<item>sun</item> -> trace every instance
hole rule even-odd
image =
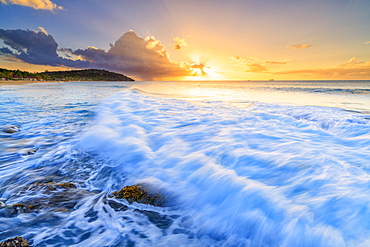
[[[191,81],[198,80],[223,80],[224,78],[224,76],[220,73],[216,72],[216,70],[207,65],[203,62],[199,62],[201,63],[195,63],[191,64],[188,68],[190,72],[191,75],[183,79],[188,80],[193,80]]]

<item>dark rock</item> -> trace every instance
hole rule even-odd
[[[29,245],[27,240],[21,237],[16,237],[14,238],[13,238],[6,240],[2,242],[0,242],[0,247],[27,247],[31,246]]]
[[[60,183],[49,182],[45,183],[36,183],[31,185],[27,187],[27,189],[32,190],[46,189],[48,191],[54,191],[58,189],[59,188],[73,188],[73,189],[77,188],[76,185],[70,182],[64,183]]]
[[[172,225],[173,221],[171,218],[165,215],[162,215],[157,212],[144,210],[139,210],[137,209],[134,211],[139,212],[147,216],[149,220],[159,228],[162,229],[167,229]]]
[[[107,200],[108,205],[116,211],[125,211],[129,208],[127,206],[112,200]]]
[[[52,209],[56,211],[68,211],[72,210],[79,201],[86,196],[93,193],[82,189],[77,189],[76,185],[72,183],[55,183],[50,182],[46,183],[38,183],[26,186],[24,190],[17,194],[15,197],[18,196],[32,198],[19,203],[7,205],[1,209],[0,215],[3,215],[3,217],[12,217],[17,215],[21,213],[28,213],[39,210],[44,209],[48,210]]]
[[[11,125],[11,126],[6,127],[2,129],[3,132],[8,133],[14,133],[19,131],[20,126]]]
[[[31,155],[37,152],[37,150],[35,149],[30,149],[28,150],[27,151],[27,155]]]
[[[127,186],[120,190],[113,193],[111,194],[116,198],[121,198],[125,199],[130,203],[136,202],[144,204],[148,204],[156,206],[163,206],[164,202],[165,202],[164,197],[161,193],[153,191],[149,189],[142,184],[138,184],[131,186]]]
[[[32,155],[36,153],[37,151],[37,149],[33,148],[24,148],[26,149],[22,149],[17,152],[21,155]]]

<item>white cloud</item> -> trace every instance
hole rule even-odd
[[[179,50],[181,50],[188,46],[188,45],[185,39],[180,39],[182,38],[175,37],[174,40],[177,43],[173,44],[172,44],[174,49]]]

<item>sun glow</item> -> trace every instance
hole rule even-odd
[[[210,80],[224,80],[225,78],[225,76],[220,73],[216,72],[216,70],[210,67],[208,67],[203,64],[195,64],[190,67],[191,73],[193,75],[185,77],[184,76],[183,80],[199,81]]]
[[[224,80],[225,76],[221,73],[217,72],[219,70],[216,68],[220,67],[215,64],[207,58],[200,56],[202,55],[196,54],[191,54],[190,56],[193,62],[189,64],[187,62],[186,66],[188,70],[189,70],[191,75],[189,76],[184,77],[183,80],[199,81],[210,80]]]

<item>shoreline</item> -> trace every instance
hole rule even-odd
[[[35,81],[19,80],[9,80],[5,81],[0,81],[0,86],[16,85],[20,85],[32,83],[57,83],[60,81]]]

